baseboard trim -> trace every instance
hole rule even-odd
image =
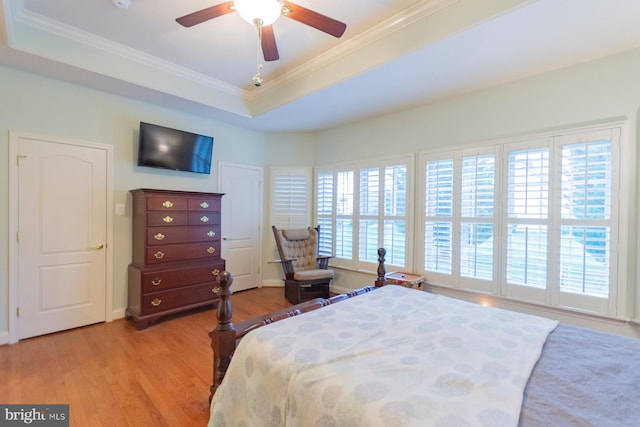
[[[262,287],[277,287],[284,288],[284,282],[281,280],[263,280],[262,285]]]
[[[10,344],[10,337],[8,332],[4,332],[0,333],[0,345]]]
[[[342,294],[347,293],[354,290],[354,288],[347,287],[341,286],[337,286],[332,284],[330,290],[331,293],[336,294]]]

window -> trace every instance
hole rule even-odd
[[[333,216],[333,175],[330,173],[316,174],[316,212],[317,224],[320,228],[319,245],[319,254],[324,255],[331,255],[334,253],[333,246],[332,220]]]
[[[424,260],[423,267],[425,275],[435,283],[486,292],[556,306],[570,307],[605,314],[615,314],[610,298],[617,295],[618,193],[622,124],[604,127],[579,129],[565,134],[548,135],[441,153],[423,153],[421,165],[424,182]]]
[[[487,280],[493,280],[494,273],[493,269],[494,263],[493,248],[494,226],[495,162],[495,154],[489,154],[463,155],[461,167],[461,212],[460,259],[460,273],[463,277]]]
[[[386,263],[406,270],[409,265],[409,235],[410,190],[412,157],[408,156],[397,159],[319,169],[316,172],[316,219],[321,228],[320,244],[322,253],[334,255],[332,264],[357,269],[374,270],[377,263],[377,251],[381,246],[387,250]]]
[[[426,162],[425,174],[426,178],[425,210],[426,214],[425,223],[425,244],[424,248],[425,258],[425,271],[436,272],[450,274],[452,270],[452,263],[453,185],[453,159],[435,159]]]
[[[508,174],[507,179],[506,250],[506,283],[519,286],[546,289],[547,277],[547,255],[548,251],[547,242],[549,223],[549,147],[520,149],[507,145],[507,161]]]
[[[271,224],[279,228],[305,228],[311,225],[311,217],[310,213],[311,199],[311,170],[307,168],[281,168],[270,168],[271,195],[271,210],[270,214]]]
[[[335,256],[339,258],[351,259],[353,252],[353,243],[354,232],[353,228],[354,218],[354,175],[353,171],[339,171],[336,177],[336,209],[335,232]]]
[[[496,151],[494,147],[481,149],[473,149],[432,155],[424,158],[425,193],[424,252],[424,271],[443,275],[444,281],[450,285],[455,277],[459,286],[492,292],[494,286],[495,268],[495,255],[494,241],[495,235]]]

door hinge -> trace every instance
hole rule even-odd
[[[28,157],[25,155],[17,155],[16,163],[18,167],[19,165],[20,167],[20,160]]]
[[[18,232],[20,231],[16,232],[16,241],[19,242],[20,242],[20,232]]]
[[[19,307],[16,307],[16,317],[19,317]]]

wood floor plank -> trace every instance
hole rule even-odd
[[[163,320],[139,332],[127,321],[122,319],[20,341],[16,344],[0,346],[0,402],[7,404],[70,404],[70,426],[129,426],[133,427],[154,426],[206,426],[209,414],[208,399],[212,376],[212,354],[208,332],[215,327],[215,310],[208,308],[194,311]],[[234,321],[238,322],[289,306],[282,288],[261,288],[236,293],[231,297],[234,308]]]

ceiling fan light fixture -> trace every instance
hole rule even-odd
[[[254,25],[257,19],[261,25],[265,26],[273,24],[281,14],[281,6],[279,0],[235,0],[234,5],[236,10],[244,20]]]

